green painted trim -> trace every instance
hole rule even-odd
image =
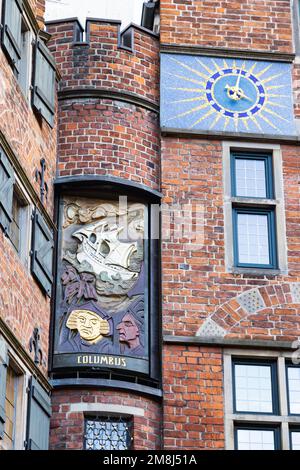
[[[272,166],[272,152],[268,153],[264,152],[256,152],[242,151],[238,152],[234,150],[231,154],[231,178],[232,196],[241,199],[248,198],[252,198],[258,202],[263,199],[264,200],[269,200],[274,199],[273,169]],[[266,195],[264,198],[252,196],[241,196],[236,194],[236,173],[235,162],[237,159],[242,160],[258,160],[264,162],[265,170],[266,191]]]
[[[241,268],[255,268],[271,269],[273,270],[278,269],[277,252],[276,230],[275,211],[274,207],[262,209],[259,207],[241,207],[233,207],[232,212],[233,234],[234,263],[234,267]],[[239,214],[254,214],[263,215],[267,216],[268,224],[269,255],[270,264],[256,264],[242,263],[239,261],[238,244],[238,238],[237,219]]]
[[[0,144],[5,152],[11,163],[14,169],[16,174],[25,188],[34,204],[40,211],[50,227],[56,230],[56,226],[45,208],[42,204],[39,197],[19,161],[17,157],[11,148],[6,138],[0,129]]]
[[[0,332],[1,334],[7,342],[13,349],[16,354],[26,366],[32,374],[39,382],[47,392],[51,392],[52,388],[51,384],[36,365],[23,346],[2,318],[0,316]]]

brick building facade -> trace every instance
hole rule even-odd
[[[3,32],[1,56],[2,91],[0,106],[4,117],[1,121],[2,189],[8,187],[13,217],[7,218],[7,206],[0,201],[1,284],[0,307],[2,382],[3,411],[0,415],[0,446],[21,448],[46,447],[45,442],[37,442],[33,424],[25,429],[25,422],[42,415],[47,435],[48,399],[51,390],[50,449],[215,449],[297,449],[300,445],[300,383],[299,350],[300,320],[299,230],[299,64],[300,38],[298,2],[289,0],[197,1],[162,0],[144,5],[142,26],[132,25],[122,30],[118,21],[88,18],[84,29],[76,18],[48,22],[43,31],[43,3],[22,1],[21,16],[30,19],[30,32],[35,35],[33,63],[35,83],[24,93],[23,73],[16,68]],[[25,435],[9,440],[8,425],[12,401],[9,394],[11,380],[24,385],[33,376],[34,382],[28,397],[20,384],[18,393],[25,396],[20,413]],[[31,262],[20,244],[16,250],[15,207],[23,214],[28,205],[28,246],[31,242]],[[47,403],[44,408],[34,397],[34,385]],[[54,246],[53,273],[50,259]],[[131,230],[121,238],[127,224]],[[39,51],[44,59],[38,63]],[[4,3],[20,4],[19,0]]]

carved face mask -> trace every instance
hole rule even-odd
[[[93,344],[97,342],[102,339],[103,335],[108,335],[110,331],[109,325],[108,321],[101,318],[95,313],[91,311],[87,310],[74,310],[71,314],[66,324],[67,327],[71,329],[77,329],[82,339]]]
[[[121,322],[118,324],[117,329],[119,332],[120,338],[120,342],[128,342],[135,340],[139,335],[139,330],[133,318],[130,314],[126,314],[123,318]]]

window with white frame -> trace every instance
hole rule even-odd
[[[287,273],[287,258],[284,211],[282,170],[280,145],[267,145],[260,147],[255,144],[244,144],[240,143],[232,144],[224,141],[223,147],[224,201],[225,233],[225,257],[226,269],[230,272],[252,272],[265,274]]]
[[[300,449],[300,365],[293,363],[291,354],[286,353],[247,351],[243,350],[237,351],[232,350],[224,352],[225,396],[225,429],[226,445],[227,449],[246,450],[257,450]]]

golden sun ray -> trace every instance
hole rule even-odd
[[[172,60],[183,67],[204,79],[206,80],[210,77],[208,75],[204,74],[197,70],[182,62],[181,62],[174,58],[171,58],[171,60]]]
[[[229,66],[226,61],[227,60],[223,59],[224,68],[227,69],[229,68]]]
[[[167,72],[167,74],[172,75],[170,76],[175,77],[186,81],[200,85],[201,85],[205,86],[206,84],[205,82],[194,79],[179,75],[170,73],[171,72]]]
[[[261,133],[262,131],[262,129],[259,123],[255,117],[256,116],[252,116],[248,118],[257,126],[257,127],[260,131]]]
[[[281,73],[279,74],[277,74],[269,77],[263,80],[261,80],[261,83],[265,84],[266,83],[272,80],[283,76],[285,74]]]
[[[182,113],[180,113],[166,120],[167,121],[168,121],[181,117],[191,114],[195,112],[206,108],[210,106],[210,104],[209,103],[205,103],[204,105],[197,106],[189,110]]]
[[[256,72],[256,77],[260,77],[271,68],[273,64],[270,64],[261,71],[257,73]]]
[[[210,130],[213,129],[220,119],[221,119],[222,115],[220,112],[216,117],[214,121],[212,123],[209,128]]]
[[[192,88],[176,87],[166,87],[166,89],[181,91],[190,92],[194,93],[197,92],[204,95],[202,96],[205,96],[205,91],[204,93],[203,89]]]
[[[290,96],[289,95],[279,94],[269,94],[268,92],[267,96],[268,98],[270,97],[274,98],[272,97],[279,98],[290,98]]]
[[[249,130],[249,126],[247,120],[249,118],[242,118],[241,120],[245,127],[247,131]]]
[[[234,124],[236,133],[238,130],[238,118],[234,118]]]
[[[211,59],[211,60],[217,71],[220,71],[221,69],[221,68],[214,59]]]
[[[267,117],[262,114],[261,113],[259,117],[269,124],[271,127],[278,131],[279,131],[281,130],[277,128]]]
[[[207,113],[200,118],[191,125],[193,126],[190,126],[190,129],[194,127],[200,122],[204,120],[204,119],[208,117],[215,112],[214,109],[210,109]]]
[[[282,84],[284,85],[279,85],[267,86],[264,88],[268,91],[269,90],[282,88],[286,88],[286,85]]]
[[[249,73],[253,74],[251,73],[253,73],[255,68],[256,68],[257,64],[257,62],[255,62],[251,67],[249,70]]]
[[[264,107],[262,113],[266,112],[277,118],[278,118],[286,122],[290,122],[289,121],[278,114],[274,111],[269,109],[266,107]]]
[[[196,58],[196,61],[211,75],[212,75],[214,71],[211,69],[198,58]]]
[[[223,131],[225,131],[229,124],[230,120],[227,116],[225,119],[225,121]]]
[[[167,102],[164,104],[184,103],[185,102],[204,101],[207,101],[207,98],[205,97],[201,97],[201,96],[199,97],[189,98],[181,99]]]
[[[290,107],[282,104],[281,104],[270,101],[267,101],[267,105],[273,106],[276,107],[288,109]]]

